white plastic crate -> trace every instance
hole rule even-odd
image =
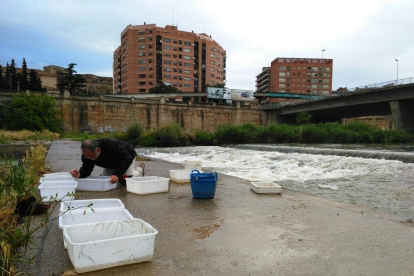
[[[74,196],[73,195],[71,196],[67,194],[74,194],[77,186],[77,182],[75,181],[48,181],[40,184],[38,187],[43,202],[47,203],[51,201],[51,199],[54,200],[69,200],[74,198]]]
[[[131,219],[133,220],[115,221],[107,222],[96,224],[68,226],[64,230],[64,236],[68,246],[68,254],[76,272],[81,273],[103,269],[117,266],[150,261],[153,257],[154,251],[155,237],[159,232],[146,222],[140,219]]]
[[[179,183],[190,183],[190,175],[192,170],[170,170],[170,177],[172,181]],[[202,172],[201,170],[200,172]]]
[[[169,178],[160,177],[154,176],[151,176],[147,177],[138,177],[128,178],[126,179],[126,183],[127,191],[141,195],[147,194],[156,193],[168,192],[169,186]]]
[[[66,176],[70,176],[72,175],[68,172],[54,172],[56,173],[52,173],[44,174],[43,177],[53,177]]]
[[[115,189],[117,186],[116,182],[113,185],[110,181],[110,176],[90,176],[86,178],[79,178],[77,179],[78,185],[77,189],[81,191],[106,191]]]
[[[250,186],[251,190],[255,191],[257,193],[281,193],[282,191],[282,187],[279,185],[272,182],[251,182]]]
[[[103,209],[123,209],[126,207],[125,206],[120,199],[108,198],[110,199],[95,199],[79,200],[65,201],[61,202],[60,213],[64,212],[68,210],[72,212],[77,211],[82,211],[82,212],[91,204],[93,205],[89,208],[93,208],[94,210]]]
[[[63,175],[59,176],[54,176],[44,177],[40,178],[39,184],[47,181],[77,181],[70,175]]]
[[[199,170],[200,172],[201,168],[202,161],[191,161],[185,160],[183,163],[185,171],[186,170]]]
[[[124,209],[98,209],[93,211],[88,209],[84,212],[69,212],[65,213],[59,217],[59,228],[63,229],[68,226],[73,225],[86,224],[102,222],[106,221],[123,220],[133,219],[133,217],[128,210]]]

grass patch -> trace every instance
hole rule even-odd
[[[0,143],[4,143],[2,144],[8,143],[14,141],[35,141],[46,140],[51,141],[60,137],[60,134],[58,133],[47,130],[38,131],[34,131],[24,130],[14,131],[0,130]]]

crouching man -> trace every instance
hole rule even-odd
[[[69,173],[75,178],[85,178],[91,175],[95,165],[104,168],[102,175],[106,176],[110,176],[110,182],[114,184],[121,180],[121,176],[128,175],[132,175],[134,171],[135,159],[137,154],[133,146],[123,141],[111,138],[102,138],[104,139],[92,140],[86,140],[81,144],[82,156],[81,158],[82,162],[82,167],[78,170],[74,170]]]

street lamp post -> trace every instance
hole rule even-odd
[[[396,59],[395,60],[397,63],[397,69],[396,82],[396,86],[398,83],[398,61],[400,60]]]

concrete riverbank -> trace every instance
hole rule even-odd
[[[154,259],[150,262],[124,266],[83,274],[84,275],[377,275],[414,275],[414,228],[412,223],[382,212],[355,205],[332,201],[284,189],[282,195],[259,195],[249,190],[249,181],[224,175],[219,175],[216,197],[212,200],[199,200],[192,197],[190,185],[171,182],[170,192],[141,196],[127,192],[125,187],[103,193],[89,192],[78,192],[75,199],[102,198],[120,198],[134,217],[143,219],[160,231],[155,240]],[[44,243],[43,255],[38,258],[39,263],[30,268],[32,275],[75,275],[67,253],[63,246],[62,233],[55,221]],[[53,171],[69,171],[80,166],[80,143],[68,140],[58,140],[52,143],[47,156],[47,161],[52,167]],[[146,166],[146,175],[152,175],[169,177],[169,169],[179,169],[181,165],[157,160],[144,160],[135,163],[143,162]],[[93,175],[99,175],[100,169],[96,168]]]

